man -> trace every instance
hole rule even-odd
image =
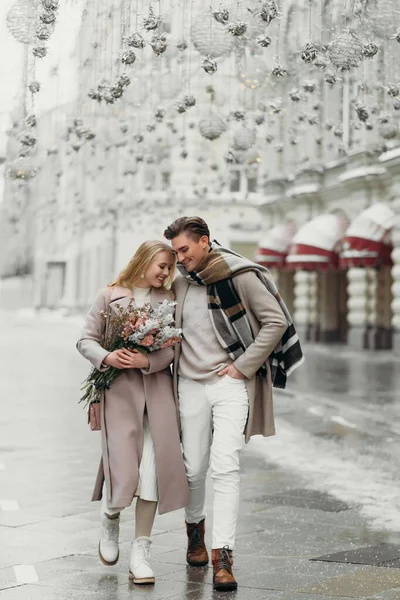
[[[299,341],[288,312],[276,289],[268,270],[210,241],[208,225],[199,217],[181,217],[170,225],[164,233],[177,256],[180,274],[174,282],[177,303],[176,326],[183,328],[183,340],[176,352],[174,366],[174,388],[179,410],[184,458],[191,494],[191,502],[185,512],[188,539],[187,562],[193,566],[205,566],[209,559],[204,541],[205,523],[205,484],[207,472],[211,465],[214,494],[214,519],[212,533],[212,557],[214,590],[234,590],[238,586],[232,571],[236,524],[239,505],[239,453],[243,444],[243,432],[247,442],[253,434],[268,436],[275,434],[272,400],[272,385],[284,387],[287,374],[303,361]]]

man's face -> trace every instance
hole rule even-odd
[[[209,240],[207,236],[202,236],[198,242],[193,239],[185,233],[181,233],[176,237],[171,240],[172,248],[177,256],[178,262],[182,264],[188,272],[195,271],[197,267],[208,253],[209,251]]]

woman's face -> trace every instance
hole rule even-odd
[[[174,267],[175,260],[172,254],[167,251],[161,251],[156,255],[150,264],[145,274],[145,282],[151,287],[159,288],[163,286],[166,278],[169,276]]]

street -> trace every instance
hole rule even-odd
[[[212,593],[212,568],[195,569],[186,566],[184,519],[182,510],[156,518],[152,559],[157,581],[154,588],[140,588],[128,582],[128,555],[133,535],[132,508],[123,513],[121,532],[121,559],[115,567],[104,567],[98,559],[99,504],[89,502],[100,453],[100,433],[90,432],[79,400],[79,385],[90,367],[75,349],[82,318],[23,310],[1,313],[0,357],[2,377],[0,432],[0,600],[124,600],[131,597],[205,600],[234,597],[239,600],[341,600],[348,598],[398,600],[400,596],[400,504],[398,480],[398,459],[400,448],[400,426],[398,420],[400,369],[390,352],[355,353],[343,348],[305,346],[306,364],[291,377],[286,391],[275,394],[277,436],[267,440],[257,437],[248,444],[242,456],[242,494],[234,570],[239,586],[237,593],[223,594]],[[210,543],[212,495],[209,488],[209,513],[207,539]]]

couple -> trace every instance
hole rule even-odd
[[[173,248],[161,242],[144,242],[113,285],[101,291],[88,314],[77,348],[99,370],[114,366],[124,371],[102,398],[102,458],[92,500],[102,500],[99,558],[107,566],[118,562],[119,513],[136,498],[135,540],[132,544],[129,567],[130,577],[136,584],[155,583],[154,574],[149,563],[150,537],[157,508],[161,514],[184,507],[188,540],[187,563],[194,567],[208,565],[209,557],[204,541],[205,525],[205,480],[210,465],[214,491],[214,516],[212,532],[213,583],[216,590],[234,590],[238,586],[232,571],[236,524],[239,505],[239,455],[243,442],[255,434],[274,435],[272,386],[283,387],[291,370],[302,362],[300,344],[289,315],[267,270],[211,241],[207,224],[199,217],[181,217],[170,225],[163,234]],[[176,300],[176,326],[183,329],[183,341],[174,349],[170,348],[147,354],[122,350],[109,353],[101,345],[101,312],[126,299],[140,306],[147,302],[155,304],[167,298]],[[176,260],[180,274],[174,280]],[[173,362],[173,380],[169,369]]]

